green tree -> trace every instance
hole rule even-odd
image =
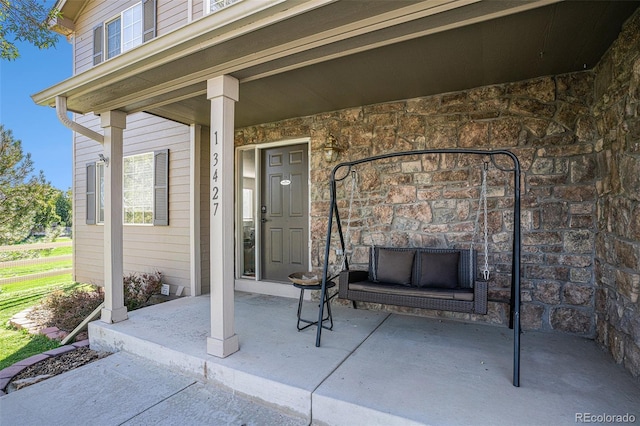
[[[60,219],[60,225],[69,227],[72,226],[72,191],[70,187],[67,191],[60,191],[55,200],[56,210],[55,210]]]
[[[59,11],[55,9],[50,9],[43,0],[0,0],[0,59],[7,60],[13,60],[19,57],[19,52],[14,42],[27,42],[41,49],[46,49],[55,46],[59,37],[49,29],[49,22],[53,19],[60,17]]]
[[[29,235],[34,225],[39,206],[44,201],[45,189],[49,185],[45,180],[42,170],[37,176],[33,176],[33,163],[29,154],[23,154],[21,141],[14,139],[11,130],[5,130],[4,126],[0,124],[0,245],[12,244],[21,241]]]
[[[46,183],[41,185],[40,192],[41,198],[35,201],[36,214],[34,220],[35,227],[43,231],[45,231],[53,226],[60,224],[61,218],[57,212],[57,200],[63,192]]]

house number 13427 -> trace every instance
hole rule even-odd
[[[218,169],[219,161],[219,152],[212,152],[212,168],[213,172],[212,177],[212,197],[213,215],[216,216],[218,211],[219,203]],[[216,151],[218,144],[217,130],[214,134],[214,144]]]

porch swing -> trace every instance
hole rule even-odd
[[[509,328],[514,329],[514,352],[513,385],[519,387],[520,335],[520,169],[518,158],[508,150],[495,150],[433,149],[392,153],[338,164],[331,173],[330,188],[330,207],[321,286],[318,320],[321,321],[324,311],[327,283],[339,277],[339,296],[344,299],[351,300],[355,309],[357,301],[396,305],[438,310],[486,314],[489,272],[488,257],[488,238],[486,181],[489,159],[499,170],[514,173],[514,221]],[[417,156],[427,154],[464,154],[485,156],[480,196],[474,226],[472,240],[468,249],[416,247],[383,247],[372,245],[369,251],[369,270],[350,270],[346,243],[336,199],[336,183],[352,177],[347,226],[346,240],[350,242],[351,213],[353,206],[353,197],[357,184],[357,165],[387,159],[406,156]],[[332,238],[332,228],[334,216],[342,254],[341,270],[338,275],[329,277],[329,255]],[[476,262],[477,252],[474,247],[481,212],[483,212],[484,232],[484,265],[482,271],[482,279],[476,280]],[[506,169],[496,165],[495,156],[504,155],[512,160],[514,168]],[[317,327],[316,346],[320,346],[322,327]],[[347,172],[336,179],[336,173],[345,168]]]
[[[357,171],[354,167],[349,171],[352,177],[345,237],[345,248],[342,252],[341,272],[328,281],[339,277],[339,298],[353,301],[353,307],[357,308],[356,302],[368,302],[428,309],[479,314],[487,314],[488,279],[490,274],[488,260],[488,237],[486,180],[489,161],[485,158],[482,173],[482,183],[472,238],[468,249],[457,249],[371,246],[369,252],[369,266],[367,271],[349,269],[347,257],[354,250],[350,239],[354,196],[357,185]],[[476,281],[475,275],[477,254],[474,247],[478,231],[481,212],[484,212],[483,220],[484,236],[484,266],[482,272],[482,280]],[[347,249],[350,242],[352,250]]]

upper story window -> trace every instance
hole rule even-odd
[[[100,63],[104,60],[110,59],[147,41],[155,37],[156,33],[156,0],[143,0],[125,10],[110,20],[94,28],[93,59],[94,66]]]
[[[105,23],[106,44],[107,60],[138,45],[142,44],[143,29],[142,20],[142,3],[140,3],[124,11],[117,17]]]
[[[205,9],[207,14],[213,13],[226,7],[243,0],[206,0],[206,7]]]

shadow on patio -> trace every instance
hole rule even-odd
[[[324,331],[321,348],[315,348],[315,326],[299,333],[295,327],[297,300],[236,292],[236,330],[240,340],[240,351],[222,360],[206,354],[206,338],[209,332],[209,296],[180,299],[129,313],[131,319],[117,324],[94,322],[90,325],[91,348],[129,352],[172,367],[304,416],[316,423],[384,425],[404,424],[574,424],[589,415],[632,415],[640,419],[640,384],[591,341],[573,336],[533,332],[522,335],[521,388],[512,387],[513,335],[509,328],[415,317],[334,306],[334,331]],[[307,301],[304,313],[316,314],[317,305]]]

